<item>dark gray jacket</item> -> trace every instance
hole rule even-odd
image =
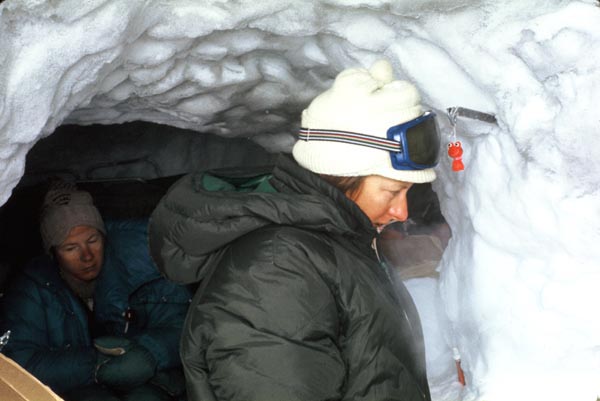
[[[343,194],[287,157],[283,155],[271,175],[253,181],[224,179],[208,174],[187,175],[173,186],[154,211],[150,225],[151,252],[160,268],[172,279],[186,283],[202,281],[186,319],[181,347],[190,400],[254,400],[258,401],[319,400],[430,400],[426,376],[423,338],[417,312],[408,292],[400,285],[400,293],[395,292],[387,274],[379,264],[371,247],[375,232],[365,214]]]

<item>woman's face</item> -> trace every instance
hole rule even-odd
[[[77,226],[72,228],[67,237],[62,244],[56,247],[56,256],[59,264],[64,272],[81,281],[90,281],[96,278],[100,272],[103,264],[104,250],[104,238],[101,232],[94,228],[87,226]]]
[[[406,195],[412,184],[407,182],[395,180],[377,175],[366,176],[359,189],[354,194],[348,195],[361,209],[369,218],[374,226],[380,231],[384,225],[394,221],[405,221],[408,217],[408,211]]]

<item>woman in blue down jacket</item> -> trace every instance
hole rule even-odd
[[[181,352],[190,400],[299,401],[315,400],[418,401],[430,400],[425,364],[424,347],[419,317],[408,292],[400,285],[396,294],[385,269],[381,267],[371,244],[378,230],[391,221],[407,219],[406,193],[413,183],[433,182],[440,143],[433,112],[422,112],[416,88],[406,81],[393,81],[392,66],[386,61],[379,61],[370,69],[348,69],[338,75],[332,87],[313,100],[303,113],[300,136],[292,151],[295,161],[284,155],[270,172],[249,178],[227,172],[191,174],[178,181],[160,202],[150,219],[150,248],[156,263],[169,277],[180,282],[201,282],[190,308],[183,331]]]
[[[181,330],[190,299],[189,290],[164,279],[154,265],[147,250],[147,221],[120,221],[104,224],[88,193],[62,183],[46,194],[41,222],[42,239],[48,254],[33,260],[12,284],[2,303],[2,332],[10,330],[10,339],[2,351],[67,400],[176,400],[183,394],[184,387],[178,348]]]

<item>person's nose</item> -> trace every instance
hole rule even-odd
[[[408,204],[405,192],[397,197],[392,203],[390,207],[389,212],[393,219],[399,221],[406,221],[408,218]]]
[[[93,254],[91,250],[88,246],[84,246],[82,249],[81,256],[81,260],[84,261],[89,261],[93,258]]]

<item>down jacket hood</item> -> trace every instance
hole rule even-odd
[[[375,231],[368,218],[355,203],[313,173],[300,167],[290,157],[281,155],[275,168],[258,171],[247,171],[223,170],[186,175],[174,184],[159,203],[150,219],[149,234],[151,254],[160,270],[173,281],[186,284],[197,282],[203,278],[209,267],[218,262],[223,251],[228,244],[247,233],[269,225],[287,225],[344,236],[349,240],[368,246],[375,235]]]

